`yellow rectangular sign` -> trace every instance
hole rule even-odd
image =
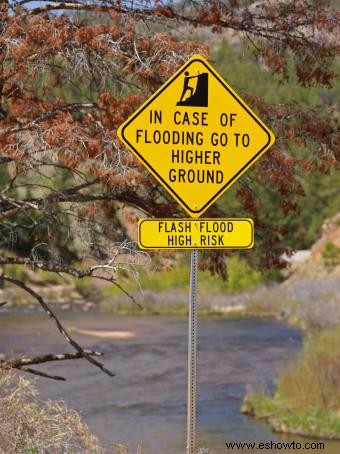
[[[153,219],[140,219],[138,226],[138,244],[141,249],[251,249],[254,245],[254,224],[252,219],[246,218],[204,219]]]

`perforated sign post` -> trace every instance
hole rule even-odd
[[[268,128],[202,56],[194,55],[118,129],[118,135],[121,140],[192,218],[198,218],[251,166],[273,145],[275,139],[273,134]],[[139,246],[146,249],[165,248],[194,249],[191,253],[189,313],[187,454],[195,454],[196,401],[196,354],[197,320],[196,308],[198,248],[231,248],[240,249],[253,247],[253,222],[248,219],[211,220],[159,219],[155,220],[142,220],[139,224]],[[218,232],[208,230],[215,227]],[[182,228],[188,229],[183,233]]]

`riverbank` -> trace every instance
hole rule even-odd
[[[316,331],[340,323],[340,267],[329,271],[319,264],[300,264],[290,270],[284,280],[281,275],[281,280],[265,280],[256,275],[250,275],[245,272],[245,277],[242,282],[242,275],[235,276],[232,285],[205,274],[200,275],[198,281],[198,310],[200,316],[211,315],[227,317],[241,317],[268,318],[286,321],[293,326],[297,326],[307,332]],[[181,270],[170,272],[170,286],[166,287],[162,280],[164,276],[160,273],[154,281],[150,278],[145,284],[144,290],[135,291],[131,285],[128,289],[137,301],[143,306],[142,310],[114,288],[110,287],[103,289],[103,297],[98,308],[104,313],[143,315],[187,315],[188,290],[187,275]],[[178,273],[180,277],[176,280]]]
[[[340,418],[338,414],[334,412],[323,411],[315,409],[300,414],[288,409],[283,401],[276,397],[272,398],[265,395],[255,395],[247,395],[241,409],[241,413],[260,419],[266,420],[272,429],[277,432],[285,434],[294,434],[303,436],[316,438],[340,440]]]
[[[241,411],[245,414],[266,420],[275,431],[322,438],[340,439],[340,417],[339,413],[340,403],[340,324],[330,328],[311,334],[305,335],[303,347],[300,353],[286,364],[278,374],[276,387],[273,397],[262,393],[247,393]]]
[[[169,271],[156,271],[144,268],[136,275],[136,279],[129,278],[124,275],[117,276],[117,282],[119,286],[88,278],[78,279],[71,279],[45,272],[36,272],[13,265],[7,272],[24,281],[49,304],[60,307],[61,310],[96,310],[100,312],[118,315],[185,315],[187,310],[189,279],[189,270],[188,266],[178,264]],[[199,307],[200,315],[221,315],[229,313],[245,314],[245,299],[254,289],[265,283],[267,278],[255,271],[243,260],[233,256],[228,263],[228,283],[217,276],[213,276],[208,272],[200,271],[198,276],[199,286]],[[25,311],[34,310],[37,306],[36,301],[22,289],[7,283],[6,288],[0,289],[0,301],[7,301],[4,307],[8,310],[20,308]],[[122,291],[122,289],[134,298],[135,302]]]
[[[325,328],[340,322],[340,271],[339,266],[330,272],[318,264],[313,266],[302,264],[290,271],[290,275],[281,282],[270,280],[266,280],[257,273],[248,269],[243,270],[243,263],[235,261],[232,268],[228,283],[200,271],[198,282],[198,316],[249,317],[283,320],[308,332]],[[183,267],[178,267],[167,273],[158,272],[142,275],[139,281],[121,280],[120,285],[134,298],[134,302],[114,285],[96,285],[94,280],[67,282],[34,282],[29,284],[53,309],[76,312],[87,311],[116,315],[139,315],[143,316],[162,315],[185,316],[188,310],[188,270]],[[39,305],[22,290],[12,286],[8,286],[0,292],[0,301],[7,302],[0,308],[1,312],[32,312],[39,311]]]

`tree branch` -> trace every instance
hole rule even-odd
[[[293,13],[291,14],[287,13],[282,19],[282,25],[289,24],[289,27],[282,29],[270,27],[270,24],[278,20],[278,18],[270,19],[269,15],[265,13],[261,14],[255,14],[245,7],[240,7],[233,17],[228,14],[217,14],[215,18],[213,14],[207,14],[208,10],[199,10],[197,15],[182,14],[178,12],[170,6],[161,6],[155,2],[148,7],[137,7],[133,5],[133,1],[131,1],[131,6],[122,7],[119,3],[111,2],[103,4],[98,3],[88,4],[77,1],[62,2],[57,0],[52,0],[49,4],[28,10],[30,15],[36,15],[55,10],[66,10],[89,11],[105,13],[115,12],[121,14],[131,14],[142,19],[149,18],[162,18],[170,20],[189,24],[195,26],[212,26],[216,25],[222,28],[243,32],[271,40],[288,40],[292,39],[306,44],[306,36],[307,30],[312,29],[316,20],[314,15],[308,16],[304,18],[303,22],[297,21]],[[317,42],[313,37],[313,34],[309,37],[315,45]],[[31,2],[23,0],[26,4]],[[304,31],[300,32],[303,25]],[[205,2],[208,4],[213,2]],[[249,14],[251,18],[249,21]]]
[[[35,15],[55,10],[68,10],[89,11],[107,13],[113,12],[117,12],[121,14],[133,13],[137,15],[141,15],[143,18],[147,14],[149,15],[152,10],[145,8],[142,9],[124,8],[118,5],[110,4],[103,5],[97,4],[89,4],[81,3],[76,1],[72,2],[60,2],[57,0],[51,0],[53,1],[49,4],[32,9],[29,12],[30,15]]]
[[[36,299],[47,314],[55,323],[59,331],[70,345],[81,355],[91,363],[100,369],[109,376],[113,377],[115,374],[110,371],[111,370],[106,369],[104,365],[90,356],[90,354],[85,350],[70,336],[54,313],[49,307],[42,297],[36,292],[25,284],[19,280],[3,274],[2,279],[12,283],[24,290]]]
[[[46,363],[47,362],[79,359],[84,357],[83,353],[78,352],[76,353],[53,354],[44,355],[30,358],[25,357],[12,360],[0,360],[0,369],[8,369],[12,368],[27,372],[47,378],[64,381],[66,380],[64,377],[53,375],[27,367],[29,365]],[[89,355],[98,356],[102,356],[103,354],[99,352],[90,350],[85,350],[84,348],[84,352]]]
[[[12,134],[28,130],[35,126],[39,123],[47,120],[58,114],[60,112],[70,112],[75,111],[79,109],[93,109],[91,108],[100,109],[96,103],[72,103],[68,104],[59,105],[55,106],[51,111],[47,112],[40,116],[32,120],[27,123],[21,125],[20,127],[8,128],[0,130],[0,134]],[[2,160],[8,159],[11,160],[11,158],[1,158],[0,163],[2,163]]]
[[[0,265],[15,264],[29,266],[51,272],[68,274],[78,278],[90,277],[100,279],[111,283],[118,287],[125,295],[141,309],[143,308],[130,293],[129,293],[119,284],[115,281],[113,277],[106,277],[97,275],[93,273],[99,269],[103,269],[107,270],[108,268],[113,269],[113,264],[108,264],[96,265],[83,270],[78,269],[65,264],[57,263],[52,263],[47,261],[27,259],[29,258],[0,256]],[[17,280],[20,284],[24,284]]]
[[[95,356],[103,356],[103,353],[95,351],[84,349],[83,352],[71,353],[56,354],[52,354],[42,355],[31,358],[25,357],[12,360],[0,360],[1,367],[5,367],[8,366],[12,368],[21,368],[25,366],[44,363],[48,362],[70,360],[84,358],[84,354]]]
[[[52,375],[45,372],[39,371],[35,369],[24,367],[19,370],[30,373],[34,375],[40,376],[45,378],[54,379],[52,380],[66,381],[66,378],[62,377],[63,376]]]

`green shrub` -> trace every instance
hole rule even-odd
[[[234,256],[229,260],[228,265],[228,292],[232,293],[236,293],[241,291],[250,290],[257,287],[262,284],[264,280],[262,276],[259,272],[255,270],[244,260]]]
[[[140,284],[143,289],[147,289],[151,290],[158,291],[166,290],[172,288],[184,288],[188,285],[189,281],[189,268],[182,266],[175,266],[169,271],[158,271],[145,273],[141,274],[140,279]]]
[[[28,280],[28,274],[25,266],[23,265],[10,264],[4,266],[4,272],[9,276],[20,281],[25,282]]]
[[[214,275],[207,271],[200,270],[198,274],[198,280],[199,290],[202,294],[207,293],[235,293],[250,290],[264,283],[267,278],[263,277],[260,272],[255,271],[246,261],[235,256],[230,259],[228,263],[228,281],[224,281],[221,277]],[[142,271],[136,279],[129,279],[123,278],[118,280],[121,286],[128,292],[137,292],[142,289],[158,292],[166,291],[172,289],[180,289],[187,290],[189,286],[190,274],[190,266],[180,265],[175,265],[170,271],[154,271],[152,270]],[[112,284],[103,288],[102,293],[103,296],[116,296],[121,294],[121,290]]]
[[[74,278],[73,282],[75,286],[76,291],[85,299],[94,297],[98,292],[97,291],[92,279],[88,277],[84,277],[82,278]]]
[[[330,270],[334,268],[339,265],[340,265],[340,248],[331,242],[327,242],[323,251],[322,252],[322,256],[324,267]]]
[[[118,279],[119,284],[128,292],[137,292],[141,290],[151,290],[157,292],[165,291],[170,289],[181,288],[186,288],[189,284],[189,268],[185,268],[184,266],[174,266],[170,271],[157,271],[151,270],[141,271],[135,279],[129,278],[130,279],[124,278]],[[111,296],[122,295],[122,292],[115,284],[106,286],[102,290],[102,296]]]
[[[40,281],[44,284],[58,284],[65,283],[65,279],[59,275],[53,272],[51,272],[39,269],[36,272]]]

